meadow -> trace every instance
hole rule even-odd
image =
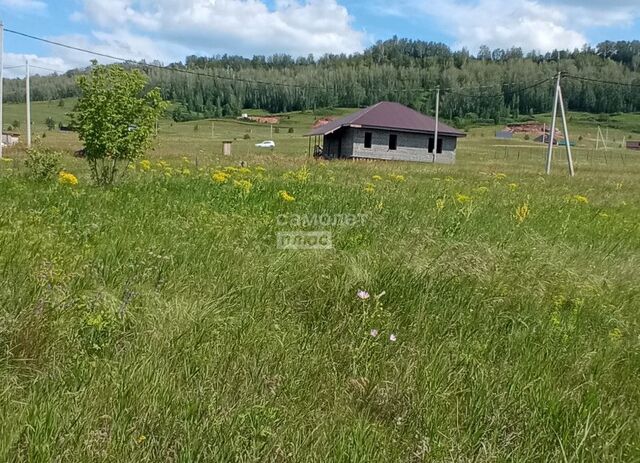
[[[33,462],[284,461],[427,461],[450,462],[521,461],[640,461],[640,290],[637,283],[640,264],[640,156],[627,150],[592,151],[593,123],[576,114],[571,130],[582,137],[576,150],[576,177],[570,180],[559,149],[551,176],[542,175],[545,148],[524,140],[493,140],[494,127],[476,129],[462,142],[456,166],[374,162],[318,161],[306,156],[308,141],[301,137],[316,116],[300,113],[282,121],[276,151],[258,151],[252,145],[271,136],[270,127],[219,120],[187,123],[161,122],[158,146],[129,169],[126,178],[111,189],[92,186],[84,161],[65,154],[62,167],[78,176],[78,185],[30,180],[21,148],[9,150],[0,165],[0,460]],[[330,232],[331,250],[289,250],[277,245],[279,233]],[[40,142],[66,151],[80,148],[74,134],[36,129],[48,135]],[[221,156],[221,140],[235,139],[232,157]],[[609,129],[619,144],[631,129],[625,125]]]

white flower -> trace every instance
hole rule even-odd
[[[379,333],[377,329],[373,328],[375,329],[371,329],[370,334],[373,337],[377,337]]]
[[[363,290],[359,290],[357,293],[357,297],[362,300],[366,300],[370,298],[370,296],[368,292]]]
[[[397,340],[397,339],[396,335],[392,333],[389,338],[390,341],[392,342],[396,342]]]

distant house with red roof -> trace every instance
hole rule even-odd
[[[455,163],[458,138],[466,136],[463,132],[442,123],[438,124],[438,137],[435,141],[436,123],[434,119],[398,103],[390,102],[381,102],[340,119],[334,120],[315,128],[306,136],[323,138],[322,155],[328,158],[355,158],[443,163]]]

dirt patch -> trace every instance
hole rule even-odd
[[[250,117],[246,118],[248,120],[259,123],[264,124],[271,124],[271,125],[280,123],[281,119],[280,117],[270,116],[263,117],[259,116],[248,116]]]
[[[312,127],[314,129],[321,127],[337,119],[336,117],[325,117],[327,118],[322,118],[315,121]]]

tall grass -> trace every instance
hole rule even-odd
[[[613,166],[605,175],[584,171],[578,178],[542,177],[520,165],[499,169],[490,162],[469,162],[465,168],[382,163],[340,163],[264,162],[265,172],[256,169],[257,157],[247,171],[231,170],[227,183],[214,183],[210,173],[225,166],[157,165],[148,173],[138,167],[125,182],[111,189],[92,188],[81,171],[79,187],[29,181],[17,165],[4,165],[0,180],[0,347],[0,459],[8,461],[540,461],[640,461],[640,351],[638,270],[640,245],[638,189],[632,169]],[[289,251],[276,248],[278,231],[330,230],[335,248],[327,251]],[[294,225],[291,216],[362,214],[365,220],[348,226]],[[251,181],[249,193],[234,185],[234,179]],[[285,190],[296,200],[286,203],[278,193]],[[358,290],[368,290],[370,299],[358,299]]]

